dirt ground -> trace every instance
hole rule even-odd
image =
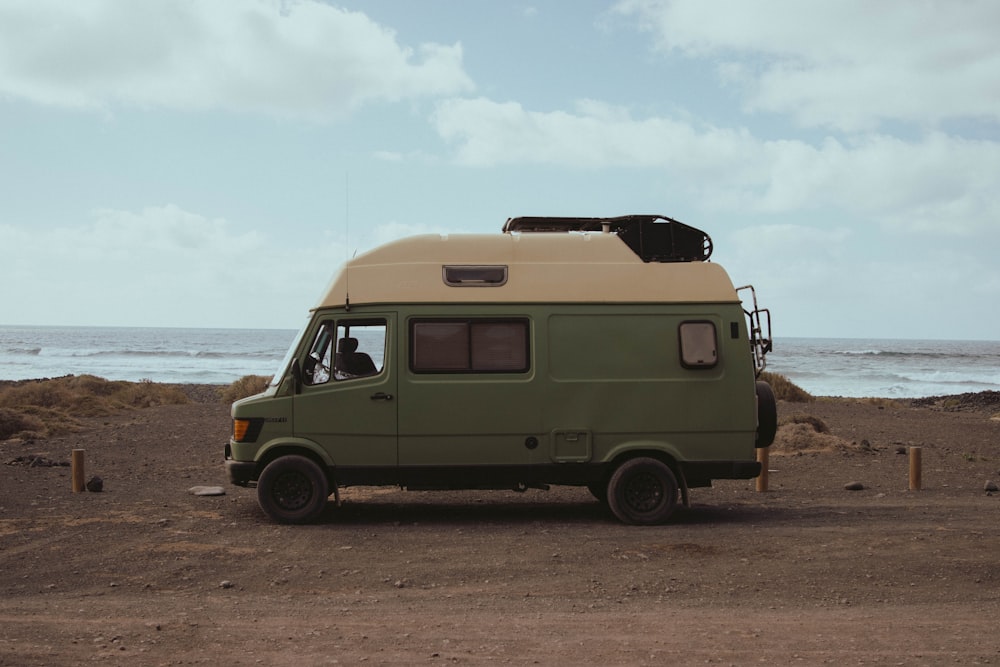
[[[347,489],[341,509],[330,505],[320,525],[294,527],[271,524],[256,505],[255,491],[226,485],[221,453],[229,431],[228,405],[202,402],[145,409],[97,420],[81,433],[42,441],[0,443],[0,508],[0,665],[51,665],[101,661],[128,665],[523,664],[659,665],[664,664],[1000,664],[1000,494],[985,492],[986,481],[1000,482],[1000,405],[971,405],[959,410],[847,400],[779,405],[782,417],[798,416],[801,423],[784,426],[770,456],[769,492],[755,492],[753,481],[725,482],[691,492],[691,505],[666,526],[622,526],[585,490],[555,487],[552,491],[417,493],[388,489]],[[103,477],[103,492],[73,494],[69,467],[38,464],[68,462],[72,448],[85,449],[87,476]],[[922,446],[923,490],[908,491],[908,448]],[[224,496],[191,496],[195,485],[224,485]],[[805,417],[821,420],[831,431],[820,435]]]

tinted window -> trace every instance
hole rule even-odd
[[[524,320],[418,320],[411,323],[411,349],[410,368],[416,372],[525,372],[529,369],[528,346],[528,322]]]

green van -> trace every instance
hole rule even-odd
[[[624,523],[664,523],[691,488],[710,486],[713,479],[752,479],[761,472],[755,449],[771,445],[776,429],[775,399],[769,385],[757,380],[770,346],[770,311],[758,308],[751,286],[746,309],[723,267],[708,261],[713,246],[708,234],[662,215],[633,215],[609,218],[512,218],[498,235],[421,235],[386,244],[347,262],[326,291],[265,392],[232,404],[233,433],[225,451],[227,474],[233,485],[255,486],[263,512],[281,523],[316,521],[332,493],[339,505],[341,488],[359,485],[391,485],[411,490],[547,488],[551,485],[585,486]]]

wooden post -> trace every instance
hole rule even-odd
[[[72,491],[75,493],[83,492],[85,489],[85,481],[84,458],[85,450],[81,449],[72,449],[71,467]]]
[[[756,480],[756,492],[764,492],[768,491],[768,479],[769,457],[769,447],[757,448],[757,460],[761,465],[761,470],[759,475]]]
[[[909,491],[921,490],[922,486],[922,447],[912,446],[909,449]]]

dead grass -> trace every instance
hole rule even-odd
[[[145,381],[139,382],[111,381],[91,375],[71,376],[50,379],[9,382],[0,388],[0,441],[14,437],[37,438],[80,430],[84,418],[105,416],[125,410],[163,405],[188,403],[188,398],[177,387]]]
[[[231,403],[242,398],[254,395],[260,393],[265,390],[272,378],[266,376],[252,375],[248,375],[241,378],[224,389],[220,392],[221,400],[226,403]]]
[[[799,414],[786,417],[781,420],[775,440],[771,447],[772,455],[798,455],[812,453],[844,452],[858,450],[856,445],[832,434],[829,427],[823,420],[811,415]]]
[[[791,402],[810,402],[814,400],[813,396],[784,376],[779,374],[767,372],[761,372],[759,379],[767,382],[771,387],[776,399]]]
[[[797,414],[782,418],[779,422],[779,427],[788,424],[808,424],[816,433],[829,433],[830,429],[824,421],[817,417],[811,415]]]

